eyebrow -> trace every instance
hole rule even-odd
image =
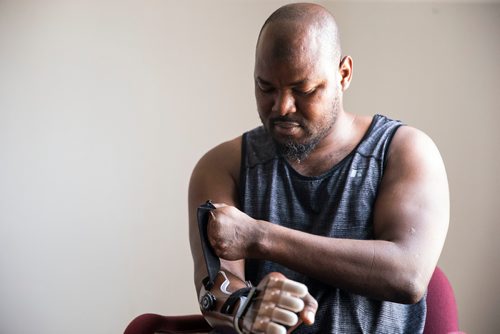
[[[290,86],[299,86],[308,83],[312,81],[308,79],[303,79],[287,84]],[[267,85],[271,85],[272,87],[272,83],[268,81],[261,78],[262,77],[257,76],[255,80],[261,83]]]

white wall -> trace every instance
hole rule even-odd
[[[252,77],[253,51],[258,31],[265,18],[284,1],[34,1],[0,0],[0,333],[121,333],[129,320],[141,313],[181,314],[197,312],[187,234],[187,188],[190,172],[199,157],[209,148],[259,124],[254,105]],[[421,128],[435,138],[447,165],[452,195],[452,222],[441,263],[456,289],[462,329],[470,333],[493,333],[500,325],[496,312],[499,300],[498,226],[500,187],[498,147],[500,55],[500,4],[339,2],[326,4],[335,14],[340,24],[345,52],[355,57],[355,78],[346,98],[346,109],[363,114],[384,113]]]

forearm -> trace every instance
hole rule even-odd
[[[425,290],[425,286],[426,278],[419,274],[420,262],[411,255],[411,251],[395,242],[380,240],[363,240],[341,239],[313,235],[260,221],[259,228],[262,234],[258,244],[253,247],[254,253],[252,257],[264,259],[276,262],[333,286],[376,299],[387,300],[404,303],[412,303],[418,301]]]

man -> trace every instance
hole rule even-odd
[[[254,76],[257,107],[263,126],[218,146],[202,157],[193,172],[189,188],[190,238],[195,270],[195,284],[201,300],[205,295],[216,300],[213,307],[203,309],[206,319],[217,328],[232,328],[243,333],[325,333],[418,333],[423,331],[426,309],[425,292],[441,251],[448,228],[449,204],[447,178],[440,154],[431,140],[418,130],[382,116],[357,116],[343,110],[343,95],[352,79],[353,61],[349,56],[342,57],[336,24],[331,14],[322,7],[314,4],[292,4],[280,8],[268,18],[261,30],[256,47]],[[207,275],[198,234],[196,208],[208,199],[215,203],[208,226],[208,240],[221,260],[221,269],[213,286],[203,286],[202,281]],[[257,286],[259,292],[242,317],[234,315],[245,302],[244,298],[229,298],[230,307],[222,307],[231,293],[238,296],[248,292],[246,279]]]

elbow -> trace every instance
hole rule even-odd
[[[413,282],[412,282],[409,287],[406,288],[403,294],[402,303],[407,304],[415,304],[419,302],[424,296],[426,291],[426,289],[423,285]]]
[[[420,279],[418,275],[411,275],[401,281],[398,288],[396,293],[396,297],[394,301],[399,303],[406,304],[415,304],[419,302],[424,296],[427,289],[427,284],[424,280]]]

